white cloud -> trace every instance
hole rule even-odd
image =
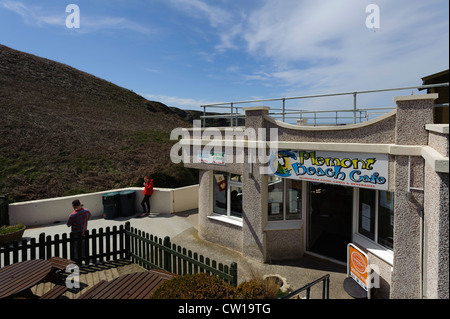
[[[122,17],[96,16],[83,15],[80,30],[87,32],[92,32],[102,30],[116,29],[125,30],[131,31],[145,35],[150,35],[155,33],[155,31],[143,25],[134,22]]]
[[[144,70],[151,73],[160,73],[160,71],[156,69],[146,68]]]
[[[33,6],[31,7],[17,1],[10,1],[6,0],[0,2],[0,6],[17,14],[21,16],[25,23],[38,26],[49,25],[65,25],[65,17],[64,13],[51,15],[49,14],[44,14],[42,8],[39,6]]]
[[[178,97],[174,96],[170,96],[155,94],[137,93],[145,98],[151,100],[157,101],[162,103],[168,106],[174,106],[180,108],[188,109],[201,110],[199,106],[203,105],[218,103],[213,101],[208,101],[200,99],[186,98]]]
[[[66,28],[66,19],[68,15],[64,10],[57,11],[53,9],[43,8],[42,6],[34,5],[26,5],[19,1],[5,0],[0,2],[0,6],[21,16],[25,23],[29,25],[41,27],[48,26],[57,26]],[[134,22],[122,17],[102,16],[93,16],[85,13],[81,10],[80,14],[81,18],[81,25],[79,29],[70,29],[80,33],[85,33],[96,32],[102,30],[118,29],[127,30],[146,35],[154,34],[154,31],[143,25]]]
[[[215,47],[218,52],[234,49],[245,51],[256,59],[261,66],[258,72],[242,75],[243,79],[257,81],[264,85],[275,84],[286,90],[282,94],[298,95],[384,88],[420,85],[422,77],[448,68],[449,46],[449,34],[448,1],[442,0],[423,1],[419,0],[399,1],[377,0],[377,4],[380,8],[380,28],[375,30],[368,29],[365,24],[366,19],[369,14],[365,11],[367,3],[356,0],[337,1],[333,0],[313,1],[281,0],[266,0],[259,8],[249,9],[246,15],[233,15],[234,21],[226,26],[217,26],[221,42]]]
[[[195,18],[206,18],[209,22],[212,27],[217,27],[218,25],[222,25],[226,23],[231,19],[231,15],[228,11],[217,6],[211,5],[201,0],[169,0],[169,2],[175,9],[183,11],[186,14]]]

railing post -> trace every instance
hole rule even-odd
[[[284,123],[285,119],[285,100],[287,99],[283,98],[282,101],[282,120]]]
[[[124,236],[125,246],[125,257],[126,259],[130,259],[131,257],[131,237],[129,233],[131,230],[131,225],[129,221],[128,220],[125,224]]]
[[[206,106],[203,106],[203,116],[206,116]],[[206,118],[203,118],[203,127],[206,127]]]
[[[171,255],[170,251],[164,250],[163,257],[164,255],[163,265],[165,271],[171,272]],[[169,249],[171,249],[171,244],[169,235],[164,238],[163,245],[163,246]]]
[[[230,115],[230,124],[232,128],[233,126],[233,115],[234,117],[233,112],[233,103],[234,102],[230,103],[231,108]]]
[[[357,92],[354,92],[353,94],[354,98],[353,109],[353,123],[356,124],[356,118],[357,102]]]
[[[39,259],[46,259],[45,256],[45,233],[41,233],[39,236],[38,251],[39,249]]]
[[[326,279],[327,291],[326,299],[329,299],[329,289],[330,291],[329,287],[330,281],[329,275]]]

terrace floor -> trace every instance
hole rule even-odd
[[[230,264],[235,261],[238,265],[238,283],[267,275],[278,275],[285,278],[291,289],[295,290],[321,277],[326,274],[330,274],[330,299],[352,299],[343,288],[343,282],[346,277],[346,268],[342,266],[331,263],[305,255],[303,258],[285,262],[268,264],[244,257],[241,253],[225,247],[202,240],[197,234],[197,218],[198,214],[196,210],[175,214],[152,214],[148,217],[140,218],[132,217],[119,217],[113,220],[95,219],[90,221],[88,229],[117,226],[129,221],[131,226],[159,237],[170,236],[172,242],[224,264]],[[90,286],[103,279],[111,280],[123,274],[147,270],[137,265],[122,261],[99,265],[94,265],[81,269],[80,281]],[[59,234],[70,231],[64,222],[37,228],[30,228],[25,231],[24,238],[31,237],[37,237],[43,232],[47,235]],[[36,287],[34,293],[39,296],[51,288],[53,284],[46,283]],[[322,283],[311,289],[311,298],[322,298]],[[65,297],[70,298],[75,298],[79,295],[66,292]]]

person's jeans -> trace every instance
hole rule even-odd
[[[81,232],[72,232],[74,239],[75,237],[73,251],[73,256],[72,256],[75,261],[80,261],[86,257],[85,245],[85,241],[84,234]]]
[[[141,205],[143,209],[143,213],[150,213],[150,199],[151,195],[144,195],[144,197],[141,203]]]

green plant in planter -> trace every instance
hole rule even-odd
[[[5,235],[17,232],[22,230],[26,228],[25,227],[23,224],[19,223],[17,225],[5,226],[1,226],[0,229],[0,235]]]
[[[0,245],[3,245],[12,242],[17,241],[21,239],[26,228],[27,227],[20,223],[19,224],[11,226],[4,226],[0,227]]]

